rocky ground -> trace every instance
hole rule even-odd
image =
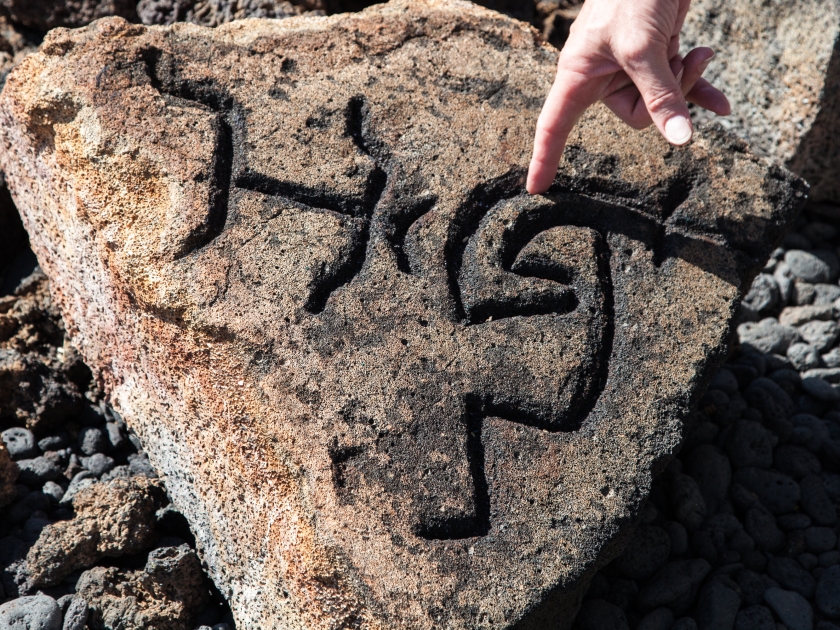
[[[579,630],[783,630],[836,630],[840,625],[840,521],[840,359],[838,309],[840,305],[839,208],[810,208],[756,280],[745,302],[737,342],[727,364],[714,378],[682,450],[655,484],[638,532],[625,553],[596,575],[577,621]],[[0,625],[30,616],[28,628],[114,628],[119,618],[126,628],[234,628],[228,608],[201,571],[185,519],[172,509],[138,441],[102,399],[87,370],[68,343],[47,292],[48,281],[37,270],[23,280],[12,295],[0,298],[0,397],[4,450],[0,451],[0,504],[6,503],[0,523],[0,563],[4,604],[0,608]]]

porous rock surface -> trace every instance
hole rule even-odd
[[[141,477],[116,478],[106,483],[99,483],[83,489],[73,498],[74,518],[47,525],[26,556],[31,584],[39,587],[55,585],[62,579],[76,570],[90,567],[103,557],[116,557],[141,551],[151,546],[154,540],[155,514],[162,502],[163,491],[158,481]]]
[[[658,470],[682,438],[682,420],[724,353],[737,300],[802,204],[802,182],[750,155],[744,144],[711,127],[686,149],[669,148],[654,131],[630,132],[599,108],[578,126],[550,194],[528,198],[521,188],[536,116],[552,80],[556,55],[520,23],[465,3],[433,1],[380,5],[358,15],[233,23],[213,30],[187,25],[148,29],[111,18],[74,32],[54,32],[11,76],[0,102],[5,173],[75,342],[147,449],[175,504],[188,518],[212,577],[229,599],[239,628],[568,627],[592,573],[618,551]]]
[[[199,561],[194,551],[185,544],[177,547],[162,547],[150,553],[144,568],[137,571],[122,570],[114,568],[97,567],[83,573],[77,584],[77,592],[88,604],[90,611],[87,627],[93,630],[103,630],[115,628],[153,628],[157,630],[182,630],[206,602],[208,598]]]
[[[704,76],[725,92],[732,105],[732,114],[720,122],[747,140],[756,152],[782,162],[811,184],[810,198],[815,201],[840,201],[840,145],[835,131],[840,120],[840,5],[834,0],[783,0],[771,2],[760,0],[693,0],[682,33],[682,48],[688,50],[695,46],[710,46],[718,53]],[[702,120],[710,117],[710,113],[697,109],[695,118]]]

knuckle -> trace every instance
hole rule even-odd
[[[664,87],[657,86],[646,90],[645,97],[645,103],[649,112],[655,114],[665,111],[675,109],[679,103],[681,96]]]

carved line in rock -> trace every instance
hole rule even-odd
[[[181,78],[173,60],[165,58],[161,51],[152,49],[145,56],[148,74],[154,87],[169,98],[186,100],[215,112],[219,128],[214,169],[214,201],[206,229],[191,238],[179,258],[207,245],[225,229],[232,186],[287,200],[309,209],[323,209],[365,219],[363,231],[354,252],[343,266],[314,292],[304,307],[313,314],[322,313],[330,295],[355,277],[363,265],[369,238],[370,219],[386,188],[388,174],[378,163],[368,179],[363,199],[347,199],[330,190],[318,190],[251,171],[241,160],[246,131],[242,107],[219,86],[211,82],[197,82]],[[499,403],[490,396],[466,395],[467,460],[472,482],[472,513],[446,517],[428,517],[417,523],[415,534],[428,540],[448,540],[485,536],[490,530],[490,499],[484,464],[484,449],[481,437],[485,417],[495,417],[550,432],[576,431],[594,406],[605,384],[609,357],[612,346],[612,297],[609,279],[609,252],[602,234],[606,255],[602,270],[607,279],[605,291],[608,324],[592,379],[594,385],[581,392],[571,417],[560,423],[521,404]],[[496,318],[569,313],[579,306],[574,294],[568,290],[560,300],[543,300],[523,308],[511,308],[503,303],[496,304],[488,311],[466,313],[458,278],[463,262],[464,244],[478,229],[479,223],[495,204],[521,194],[521,172],[512,172],[476,188],[460,212],[447,248],[447,274],[465,326],[480,324],[490,315]],[[514,264],[516,253],[538,233],[565,223],[555,217],[530,226],[514,237],[504,253],[504,272],[565,285],[568,279],[554,269],[517,268]],[[396,255],[398,268],[412,274],[411,264],[404,250],[405,241],[412,225],[433,208],[437,199],[430,197],[418,200],[394,220],[388,239]],[[344,130],[362,153],[374,159],[373,142],[365,129],[367,113],[364,97],[353,97],[347,104]],[[346,483],[346,464],[364,454],[358,447],[340,448],[336,446],[331,452],[334,485],[341,491]]]
[[[369,237],[370,217],[387,184],[387,173],[377,164],[369,176],[362,199],[349,199],[331,190],[315,189],[299,183],[282,180],[250,170],[242,161],[242,149],[246,135],[244,114],[239,103],[220,86],[211,81],[199,82],[182,78],[174,60],[158,49],[150,48],[143,52],[147,73],[155,89],[168,97],[192,102],[215,113],[219,129],[215,154],[213,203],[205,229],[191,237],[176,258],[182,258],[210,243],[223,232],[229,213],[230,189],[234,187],[288,200],[304,208],[326,210],[365,219],[356,246],[346,262],[318,285],[304,305],[305,309],[313,314],[322,313],[331,294],[355,277],[363,265]],[[346,135],[352,138],[361,152],[373,158],[365,133],[363,120],[365,105],[361,96],[350,100],[346,112]]]

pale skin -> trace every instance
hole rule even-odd
[[[578,120],[589,106],[601,101],[622,120],[637,130],[654,124],[670,144],[680,146],[690,142],[693,132],[687,101],[721,115],[730,114],[730,105],[724,94],[702,77],[715,54],[712,49],[703,47],[693,49],[683,57],[679,53],[679,34],[691,0],[586,0],[559,57],[557,75],[538,120],[532,158],[528,174],[527,189],[530,194],[544,193],[553,181],[569,135]]]

